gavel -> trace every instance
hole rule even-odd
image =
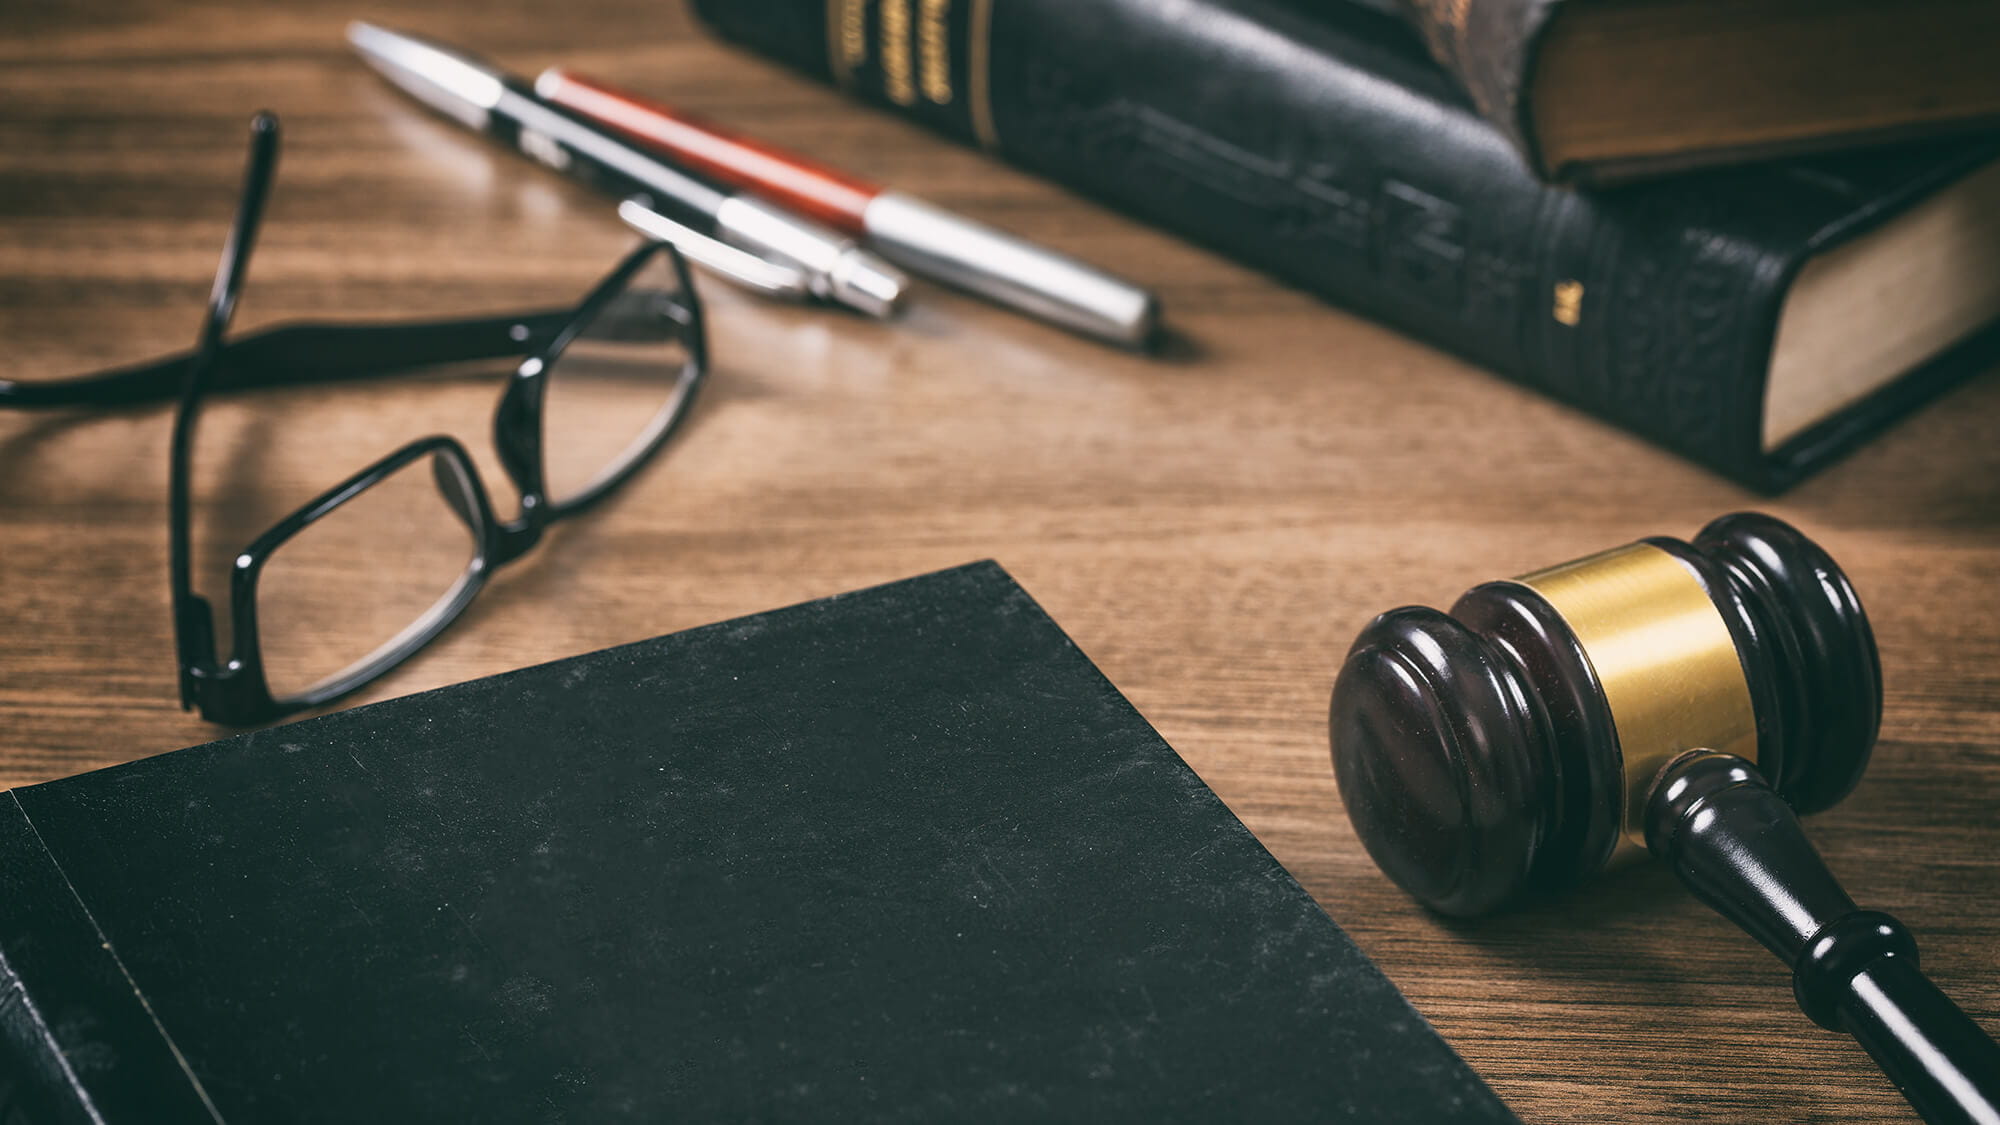
[[[1714,520],[1690,542],[1656,537],[1466,592],[1447,613],[1413,605],[1379,615],[1360,632],[1334,682],[1328,725],[1339,791],[1360,840],[1383,872],[1421,903],[1445,915],[1476,916],[1572,891],[1594,876],[1651,854],[1667,863],[1692,891],[1789,965],[1797,1004],[1820,1026],[1854,1035],[1928,1122],[2000,1123],[2000,1047],[1922,973],[1911,933],[1890,914],[1857,908],[1801,831],[1796,815],[1824,810],[1848,795],[1863,774],[1881,723],[1881,674],[1874,636],[1851,582],[1825,551],[1799,531],[1769,516],[1744,512]]]

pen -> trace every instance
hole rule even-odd
[[[804,157],[744,138],[655,102],[574,73],[552,68],[539,75],[534,89],[546,102],[567,108],[676,162],[863,238],[872,249],[914,273],[962,288],[1085,334],[1127,346],[1142,346],[1150,338],[1158,319],[1158,301],[1143,288],[1081,262],[907,195],[816,163]]]
[[[649,155],[568,111],[549,105],[524,82],[472,56],[421,39],[357,21],[348,26],[348,41],[374,69],[407,93],[449,117],[551,167],[624,196],[643,197],[649,208],[621,208],[621,215],[648,234],[675,242],[689,257],[755,289],[777,295],[808,293],[881,318],[893,313],[908,282],[901,273],[841,234]]]

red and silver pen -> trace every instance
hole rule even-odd
[[[866,240],[871,249],[913,272],[958,287],[1082,333],[1125,346],[1142,347],[1149,341],[1158,320],[1158,302],[1147,290],[1088,265],[914,198],[726,131],[661,104],[567,71],[552,68],[539,75],[534,88],[541,98],[582,115],[673,162],[760,195],[775,204]]]

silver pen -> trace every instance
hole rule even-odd
[[[538,76],[534,88],[549,104],[571,110],[679,166],[696,170],[827,223],[905,269],[1094,337],[1127,346],[1144,347],[1153,334],[1160,314],[1157,299],[1141,286],[1096,267],[898,191],[759,140],[753,140],[659,102],[571,71],[551,68]]]
[[[759,292],[781,297],[809,296],[836,302],[878,318],[895,312],[909,283],[903,274],[843,235],[646,154],[569,111],[548,104],[528,84],[472,56],[414,37],[362,22],[349,24],[348,40],[366,62],[399,88],[445,115],[551,167],[644,204],[621,207],[621,215],[644,234],[675,243],[690,259]]]

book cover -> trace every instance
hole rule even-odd
[[[1021,589],[987,562],[250,734],[0,795],[0,1037],[27,1122],[878,1120],[1319,1120],[1512,1122],[1505,1108]]]
[[[695,0],[695,10],[719,35],[915,119],[1641,435],[1762,492],[1784,489],[1995,356],[2000,295],[1958,279],[1991,277],[2000,242],[1958,229],[1909,253],[1919,263],[1938,246],[1959,246],[1971,267],[1893,291],[1908,300],[1872,312],[1884,332],[1932,307],[1954,306],[1953,315],[1839,390],[1815,391],[1779,425],[1766,425],[1781,325],[1794,282],[1813,260],[1874,235],[1995,167],[2000,137],[1734,169],[1589,195],[1551,188],[1532,177],[1506,139],[1486,124],[1400,18],[1358,2],[1306,5],[1263,0]],[[1841,299],[1866,305],[1880,278],[1862,270]],[[1978,201],[1961,209],[1977,224],[2000,209]],[[1822,321],[1859,325],[1861,316],[1835,314]]]

